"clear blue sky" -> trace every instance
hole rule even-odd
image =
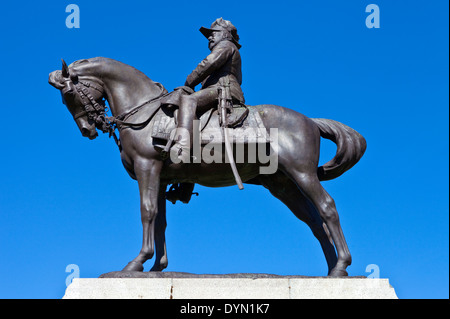
[[[334,119],[353,127],[367,139],[367,153],[355,167],[336,180],[322,183],[336,201],[344,232],[353,257],[353,264],[348,268],[350,275],[366,275],[366,265],[377,264],[382,278],[389,278],[400,298],[449,298],[449,180],[448,1],[389,1],[385,0],[305,1],[194,1],[72,1],[26,1],[2,3],[0,14],[1,99],[0,218],[0,298],[60,298],[64,295],[67,264],[78,264],[81,277],[97,277],[103,273],[121,269],[139,252],[142,234],[137,184],[124,171],[114,141],[103,135],[93,141],[83,138],[61,101],[59,93],[47,83],[48,73],[60,68],[62,57],[68,62],[98,56],[110,57],[132,65],[171,90],[184,83],[186,76],[208,53],[207,42],[198,30],[220,17],[231,20],[238,28],[242,44],[243,88],[248,104],[276,104],[292,108],[308,116]],[[219,189],[195,188],[201,194],[188,205],[168,203],[167,239],[169,263],[168,270],[198,273],[227,273],[246,272],[312,275],[326,275],[327,267],[319,245],[308,228],[263,188],[247,186],[243,192],[234,187]],[[365,7],[371,3],[379,4],[381,13],[381,29],[367,29]],[[67,29],[65,7],[71,3],[78,4],[81,12],[79,29]],[[321,164],[333,157],[334,145],[324,141]]]

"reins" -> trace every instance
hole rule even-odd
[[[115,133],[115,128],[119,129],[124,126],[132,127],[136,128],[141,127],[145,127],[153,118],[159,109],[160,107],[156,108],[144,122],[134,123],[125,121],[126,119],[135,114],[145,106],[154,102],[169,94],[165,89],[159,96],[158,96],[144,102],[128,111],[117,116],[106,116],[108,109],[104,102],[100,104],[96,101],[90,93],[88,88],[91,87],[102,93],[104,92],[89,82],[79,81],[75,86],[76,90],[80,97],[85,110],[73,116],[75,120],[82,116],[86,115],[95,122],[97,128],[101,130],[104,133],[109,133],[110,138],[112,135],[120,151],[122,150],[120,140]],[[83,87],[79,86],[80,83]]]
[[[159,108],[155,108],[157,109],[150,115],[148,119],[142,122],[138,123],[125,122],[124,120],[133,115],[137,113],[142,107],[155,101],[160,99],[169,94],[167,91],[166,93],[162,93],[158,96],[147,101],[135,107],[131,110],[116,117],[108,117],[108,119],[112,119],[111,122],[123,126],[138,127],[147,125],[155,115]]]

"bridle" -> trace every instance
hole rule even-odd
[[[74,120],[86,115],[89,119],[96,123],[96,127],[101,130],[105,133],[109,131],[106,124],[106,114],[108,110],[103,99],[98,103],[93,97],[88,88],[93,88],[99,92],[103,95],[103,89],[89,82],[79,81],[78,82],[80,85],[75,84],[76,91],[83,105],[83,110],[73,116]]]
[[[79,80],[77,76],[75,83],[73,80],[73,76],[69,76],[64,87],[61,91],[63,95],[70,91],[77,95],[83,106],[83,110],[73,116],[74,120],[84,116],[95,123],[95,127],[105,133],[109,133],[109,137],[113,137],[120,150],[121,148],[120,140],[115,133],[115,129],[125,126],[138,128],[139,127],[143,128],[149,123],[159,109],[158,107],[145,121],[138,123],[134,123],[126,122],[125,120],[132,115],[137,113],[142,107],[162,98],[164,96],[168,94],[166,90],[162,91],[160,95],[132,108],[131,110],[117,116],[107,116],[108,108],[105,103],[103,86],[91,82]],[[96,101],[89,90],[91,88],[101,93],[102,101]],[[72,89],[72,84],[75,88],[75,90]]]

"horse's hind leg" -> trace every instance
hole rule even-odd
[[[297,187],[285,174],[279,172],[272,175],[261,175],[259,178],[260,183],[269,190],[271,194],[283,202],[294,214],[298,218],[307,224],[310,228],[314,235],[318,240],[324,253],[328,267],[328,275],[336,265],[337,257],[334,246],[324,223],[313,206]]]
[[[311,174],[298,172],[293,169],[290,169],[290,175],[306,197],[309,199],[318,211],[322,219],[325,223],[330,233],[335,245],[338,257],[336,265],[329,274],[329,276],[348,276],[346,269],[351,263],[351,256],[340,225],[339,216],[336,209],[334,200],[332,198],[325,190],[320,183],[320,182],[315,171]]]

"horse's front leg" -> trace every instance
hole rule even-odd
[[[158,200],[158,213],[156,217],[155,224],[155,248],[156,252],[155,261],[151,271],[161,271],[167,267],[168,263],[166,247],[165,232],[167,224],[166,219],[166,191],[167,185],[160,185]]]
[[[154,160],[136,160],[134,168],[138,182],[140,194],[140,202],[141,218],[143,229],[143,240],[141,250],[137,257],[132,260],[122,271],[143,271],[143,265],[147,260],[152,258],[154,253],[154,240],[155,222],[158,212],[158,199],[160,184],[160,174],[163,162]]]

